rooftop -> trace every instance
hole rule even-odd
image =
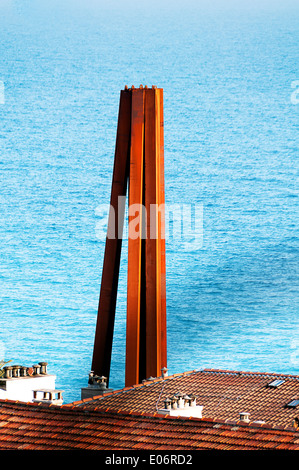
[[[75,402],[74,406],[91,409],[115,411],[156,413],[158,409],[164,408],[164,400],[178,392],[189,395],[195,395],[197,404],[203,406],[202,417],[220,420],[238,420],[243,412],[249,413],[250,422],[263,422],[271,426],[293,426],[299,416],[299,376],[268,373],[231,371],[225,370],[204,369],[187,372],[170,376],[155,378],[134,386],[103,394],[104,395]]]
[[[175,451],[186,450],[261,450],[265,449],[286,450],[294,450],[299,449],[299,432],[292,428],[285,428],[278,426],[255,424],[247,424],[240,421],[234,422],[204,418],[203,419],[160,416],[156,414],[120,411],[116,412],[90,408],[66,405],[59,406],[53,405],[0,401],[0,450],[139,450],[171,450]]]
[[[137,385],[112,392],[108,391],[100,396],[65,405],[50,404],[43,401],[37,403],[0,400],[0,450],[134,450],[168,451],[193,450],[299,450],[299,376],[253,372],[246,372],[205,369],[151,379]],[[196,404],[203,407],[202,418],[192,416],[173,416],[169,413],[161,414],[161,410],[167,402],[166,398],[176,395],[179,391],[184,398],[188,397],[192,401],[196,396]],[[249,415],[249,421],[244,420]]]

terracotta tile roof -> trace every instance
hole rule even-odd
[[[140,412],[149,412],[153,413],[164,406],[164,399],[180,391],[184,394],[193,394],[197,396],[197,404],[203,406],[203,417],[224,420],[238,420],[241,412],[249,412],[251,421],[263,421],[271,425],[292,426],[295,418],[299,417],[299,406],[293,408],[286,406],[291,400],[299,398],[299,376],[253,372],[228,371],[208,369],[200,371],[192,371],[181,374],[175,374],[164,379],[160,378],[110,393],[96,398],[83,400],[74,404],[79,407],[84,405],[87,409],[104,409]],[[269,387],[269,383],[279,379],[283,381],[277,388]]]
[[[285,428],[266,425],[256,425],[237,422],[226,422],[222,420],[169,417],[163,417],[148,413],[117,412],[98,410],[94,410],[90,408],[65,405],[60,407],[51,405],[6,401],[0,401],[0,450],[71,450],[75,449],[86,450],[174,450],[199,450],[203,449],[218,450],[258,450],[269,449],[294,450],[299,449],[299,432],[292,428]]]

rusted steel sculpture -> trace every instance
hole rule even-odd
[[[127,305],[126,348],[126,361],[125,382],[126,386],[134,385],[151,376],[160,376],[162,368],[167,366],[166,315],[166,274],[165,251],[164,139],[163,106],[163,89],[155,88],[141,87],[121,90],[118,124],[109,216],[96,330],[92,365],[92,369],[96,375],[105,376],[109,380],[121,249],[125,206],[119,204],[120,196],[125,197],[128,184],[129,201]]]

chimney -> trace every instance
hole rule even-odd
[[[107,388],[107,377],[103,376],[99,376],[95,375],[93,371],[90,371],[89,376],[88,383],[88,387],[82,388],[81,389],[81,399],[90,398],[94,397],[95,396],[102,395],[105,393],[110,392],[113,390]]]
[[[20,372],[20,376],[22,377],[26,377],[27,375],[27,367],[21,367]]]
[[[250,415],[250,413],[246,412],[241,412],[240,415],[240,421],[247,423],[251,422],[250,421],[249,417]]]
[[[189,402],[190,407],[195,407],[196,405],[196,396],[194,394],[190,394],[189,397],[190,401]]]
[[[177,396],[174,395],[171,399],[171,409],[173,410],[177,410],[178,406],[178,400]]]
[[[168,376],[168,369],[165,367],[164,366],[161,370],[162,374],[162,378],[164,378]]]
[[[184,398],[183,400],[184,395],[180,392],[177,392],[175,395],[177,402],[177,408],[181,408],[180,409],[184,408]]]
[[[184,395],[183,397],[184,403],[184,407],[186,408],[190,406],[190,397],[188,395]]]
[[[169,397],[165,397],[167,398],[164,401],[164,409],[166,410],[170,410],[171,408],[172,401],[171,400]]]
[[[40,372],[41,368],[40,364],[35,364],[32,366],[34,370],[34,375],[40,375]]]
[[[32,402],[34,397],[34,392],[37,390],[51,390],[53,395],[55,391],[55,384],[56,376],[47,373],[47,362],[41,362],[30,367],[28,367],[17,365],[3,367],[3,374],[0,383],[0,399],[6,399],[24,402]],[[61,396],[56,399],[49,399],[54,403],[60,403],[62,400]]]
[[[97,378],[97,383],[99,388],[104,391],[105,390],[107,390],[107,377],[103,376],[101,376]]]
[[[50,389],[39,389],[33,391],[33,402],[38,402],[45,403],[49,404],[62,405],[63,401],[62,394],[62,390]],[[42,394],[42,396],[39,395]]]
[[[48,363],[46,362],[41,362],[39,363],[40,367],[40,374],[45,375],[47,374],[47,367]]]
[[[164,401],[164,408],[158,410],[158,413],[166,415],[175,416],[184,416],[198,418],[202,418],[202,414],[203,406],[196,405],[196,397],[193,395],[184,394],[180,392],[178,392],[171,397],[166,397]]]
[[[12,373],[13,367],[11,366],[7,366],[3,368],[4,370],[4,378],[8,379],[12,378]]]
[[[13,365],[12,368],[12,377],[16,378],[19,377],[20,377],[20,372],[21,366],[17,365]]]

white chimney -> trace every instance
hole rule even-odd
[[[2,371],[2,375],[0,378],[0,399],[5,399],[26,402],[31,402],[36,401],[34,395],[35,391],[40,390],[48,390],[54,393],[55,392],[55,386],[56,376],[47,373],[47,362],[42,362],[38,364],[35,364],[31,367],[27,367],[16,365],[3,367]],[[60,393],[59,401],[61,401],[61,390]]]
[[[62,394],[62,390],[43,389],[33,390],[33,402],[40,402],[49,404],[62,405],[63,401]]]
[[[181,416],[198,418],[202,418],[202,414],[203,406],[196,405],[196,397],[193,395],[185,395],[179,392],[171,397],[167,397],[164,401],[164,408],[158,410],[156,411],[160,414],[174,416]]]
[[[248,423],[250,422],[249,415],[250,417],[250,413],[246,412],[241,412],[240,415],[240,421],[242,421]]]

